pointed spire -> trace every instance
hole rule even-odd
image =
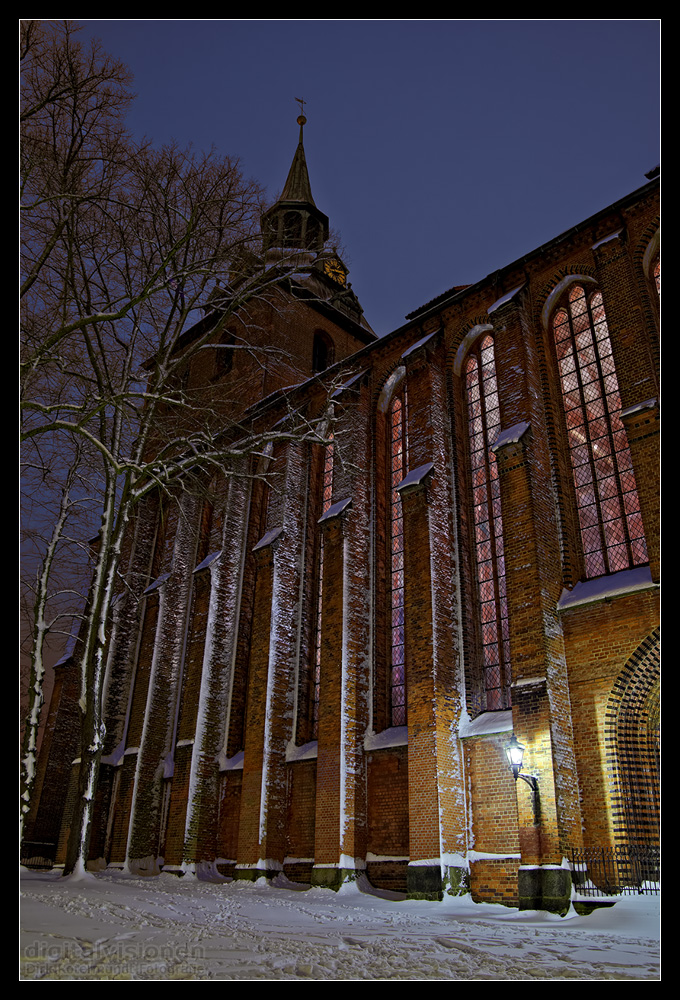
[[[303,127],[307,120],[303,114],[297,118],[297,122],[300,126],[299,142],[293,160],[281,197],[281,201],[294,202],[304,202],[315,206],[311,190],[303,143]]]
[[[288,251],[295,249],[306,252],[318,253],[322,251],[329,232],[328,217],[317,208],[312,196],[303,143],[303,128],[307,118],[301,113],[297,119],[300,128],[299,141],[281,197],[262,217],[262,227],[265,251],[269,257],[275,249]]]

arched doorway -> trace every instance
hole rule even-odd
[[[613,767],[614,784],[612,798],[615,838],[617,845],[634,845],[658,847],[660,836],[659,826],[660,804],[659,772],[660,718],[660,634],[658,628],[644,640],[630,658],[616,681],[608,702],[606,738],[607,756]]]

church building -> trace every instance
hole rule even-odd
[[[115,604],[106,678],[106,732],[91,845],[92,865],[146,874],[212,871],[237,879],[265,878],[337,889],[347,879],[425,899],[470,892],[474,900],[565,912],[576,878],[572,851],[659,844],[659,177],[654,173],[639,189],[479,282],[452,288],[411,312],[402,326],[379,340],[369,326],[338,251],[328,248],[329,218],[314,204],[304,153],[301,115],[299,142],[281,198],[262,218],[262,258],[282,275],[265,298],[215,336],[215,348],[192,356],[186,381],[228,401],[254,429],[284,427],[295,413],[321,429],[315,440],[282,436],[236,475],[216,477],[203,497],[192,492],[150,501],[135,526],[126,558],[128,584]],[[24,846],[25,857],[63,864],[78,776],[77,669],[68,655],[58,666],[39,765],[36,798]],[[265,366],[230,346],[254,332],[275,351]],[[200,330],[219,328],[220,295],[207,302]],[[513,771],[507,750],[524,749]]]

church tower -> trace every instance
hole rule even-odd
[[[291,290],[296,297],[305,299],[326,313],[328,318],[344,327],[350,322],[349,332],[358,339],[354,345],[354,351],[376,336],[364,317],[363,310],[347,279],[348,269],[335,248],[327,246],[330,232],[328,216],[316,207],[312,194],[303,141],[303,129],[307,119],[302,113],[297,119],[299,127],[299,140],[281,196],[262,217],[261,226],[265,267],[279,266],[282,274],[288,272],[291,276]],[[325,366],[317,358],[312,368],[317,372]],[[338,355],[331,351],[327,357],[338,359]]]
[[[308,251],[312,254],[321,252],[329,235],[329,221],[327,216],[316,207],[311,190],[303,143],[303,128],[307,118],[301,114],[297,119],[300,128],[298,145],[280,199],[262,216],[262,233],[267,262],[272,262],[283,256],[289,256],[292,251]]]

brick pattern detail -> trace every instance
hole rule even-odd
[[[484,859],[474,861],[471,867],[471,894],[475,902],[492,902],[512,906],[519,905],[517,886],[517,875],[519,868],[520,860],[507,860]]]
[[[286,860],[284,864],[284,872],[291,881],[307,883],[311,882],[315,848],[316,795],[317,781],[317,761],[312,760],[298,762],[288,765],[287,782],[288,786]]]
[[[399,892],[407,892],[407,875],[408,865],[406,861],[397,861],[373,862],[369,861],[366,866],[366,874],[369,881],[375,888]]]
[[[505,749],[511,733],[465,739],[465,756],[471,801],[475,851],[506,856],[519,854],[519,849],[516,789],[512,774],[507,764]]]
[[[409,857],[408,760],[408,751],[406,747],[398,747],[369,753],[367,761],[368,807],[368,827],[367,850],[375,855],[390,856],[404,859]]]
[[[216,857],[234,867],[238,854],[238,818],[240,813],[243,773],[239,770],[234,770],[221,775],[217,844]]]
[[[117,793],[112,799],[113,803],[111,820],[112,826],[112,833],[109,851],[109,862],[116,864],[124,864],[127,856],[127,840],[137,760],[137,754],[125,756],[118,770]]]

